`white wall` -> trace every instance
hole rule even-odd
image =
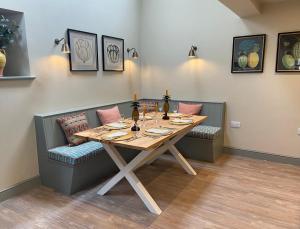
[[[48,112],[86,106],[129,100],[132,96],[133,92],[138,90],[139,84],[139,64],[129,61],[125,62],[126,71],[122,73],[104,73],[100,64],[100,71],[96,73],[70,73],[67,57],[60,53],[60,47],[54,47],[54,38],[62,37],[67,28],[82,30],[98,34],[99,54],[99,63],[102,63],[101,58],[101,34],[120,37],[125,39],[125,47],[135,47],[139,49],[140,9],[140,0],[91,0],[87,1],[77,0],[68,1],[54,0],[49,1],[31,0],[8,0],[1,2],[1,8],[23,11],[25,15],[28,47],[31,69],[31,73],[38,78],[32,82],[19,81],[11,82],[0,81],[0,105],[1,109],[0,130],[0,191],[9,187],[19,182],[38,175],[38,169],[33,114],[38,113]]]
[[[299,31],[300,9],[300,1],[292,1],[290,5],[286,3],[269,5],[263,9],[263,14],[254,18],[240,19],[216,0],[145,0],[142,7],[142,31],[141,35],[142,61],[142,92],[144,97],[152,97],[161,98],[163,92],[167,87],[174,98],[193,100],[212,101],[226,101],[227,105],[226,138],[226,146],[300,158],[300,138],[296,133],[300,123],[300,108],[299,104],[300,92],[300,74],[276,74],[275,69],[277,38],[278,32]],[[268,34],[266,49],[265,70],[263,74],[231,75],[230,70],[231,66],[232,44],[233,36],[256,34],[264,33]],[[198,53],[200,58],[196,60],[188,60],[187,55],[192,44],[198,45]],[[228,125],[230,120],[241,121],[242,128],[238,129],[230,129]]]

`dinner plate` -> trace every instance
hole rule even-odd
[[[183,114],[181,113],[169,113],[168,116],[172,118],[175,118],[183,116]]]
[[[144,132],[146,133],[158,135],[162,135],[161,136],[170,134],[172,131],[168,129],[162,128],[151,128],[149,129],[148,129]]]
[[[152,117],[148,115],[146,115],[145,118],[145,120],[152,120]],[[139,118],[141,120],[143,120],[143,115],[140,115]]]
[[[174,119],[170,121],[171,124],[180,125],[188,125],[193,123],[193,120],[191,119]]]
[[[106,141],[115,140],[125,140],[132,137],[129,132],[123,131],[114,131],[116,132],[112,132],[108,134],[106,134],[103,136],[102,137],[103,140],[108,140]]]
[[[117,122],[113,122],[115,123],[110,123],[105,125],[107,128],[116,130],[121,129],[129,128],[127,127],[129,126],[125,123]]]

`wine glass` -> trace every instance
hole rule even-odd
[[[122,123],[126,122],[125,121],[125,115],[124,114],[120,114],[121,117],[119,122]]]
[[[173,109],[172,110],[174,114],[177,114],[178,112],[178,106],[177,105],[173,105]]]

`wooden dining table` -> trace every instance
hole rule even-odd
[[[152,162],[165,152],[169,151],[186,172],[191,175],[196,175],[195,171],[187,161],[181,154],[175,146],[175,144],[189,132],[194,127],[202,123],[207,117],[205,116],[197,116],[193,115],[188,117],[180,117],[183,119],[191,119],[193,122],[185,125],[175,125],[169,120],[162,120],[162,114],[156,114],[153,119],[149,120],[139,121],[140,131],[134,133],[130,131],[130,127],[133,125],[133,121],[128,119],[122,121],[127,124],[129,128],[120,131],[127,131],[133,136],[128,139],[124,140],[113,139],[115,140],[108,140],[103,138],[103,136],[113,130],[110,129],[103,126],[96,128],[87,130],[76,134],[76,136],[84,137],[92,140],[101,142],[104,148],[119,169],[120,171],[107,182],[96,194],[104,195],[119,182],[124,178],[126,178],[132,187],[144,203],[150,212],[160,215],[162,211],[141,182],[135,174],[134,171],[144,165]],[[128,164],[124,159],[116,147],[117,146],[141,151]],[[162,128],[170,130],[170,134],[157,136],[146,135],[148,128]]]

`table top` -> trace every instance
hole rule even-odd
[[[112,140],[108,141],[102,139],[104,133],[109,133],[103,126],[77,133],[74,135],[87,138],[91,140],[97,141],[108,144],[112,144],[116,146],[140,150],[146,150],[158,147],[165,142],[174,137],[185,132],[202,123],[208,116],[196,116],[194,115],[187,118],[193,120],[193,124],[181,125],[175,125],[169,122],[171,120],[161,120],[162,114],[158,114],[156,119],[141,121],[138,122],[139,127],[141,127],[141,130],[137,132],[134,132],[134,138],[127,140]],[[158,127],[166,128],[170,128],[171,132],[169,135],[159,136],[154,137],[145,135],[145,130],[152,128],[160,128]],[[131,132],[130,129],[133,124],[133,120],[126,119],[125,121],[130,128],[119,130],[120,131],[126,131]]]

